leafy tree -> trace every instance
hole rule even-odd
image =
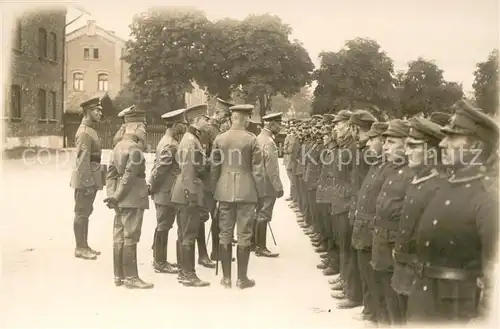
[[[443,72],[434,62],[426,60],[422,58],[418,58],[417,60],[409,62],[407,71],[398,73],[397,82],[399,99],[402,113],[406,116],[410,117],[419,113],[428,114],[435,111],[448,111],[455,102],[464,97],[462,86],[457,83],[444,81]]]
[[[361,38],[357,38],[353,40],[346,41],[344,49],[337,52],[324,52],[320,54],[321,65],[319,69],[315,71],[314,75],[317,85],[314,91],[314,99],[312,105],[313,114],[319,114],[338,110],[344,108],[364,107],[368,105],[375,105],[389,112],[394,112],[395,105],[394,72],[393,62],[381,48],[377,41]]]
[[[300,92],[296,94],[290,99],[295,113],[301,113],[310,114],[311,112],[311,102],[312,104],[311,94],[308,86],[304,86],[306,87],[301,88]]]
[[[499,90],[498,86],[499,72],[499,53],[497,48],[489,54],[487,61],[476,64],[478,65],[474,73],[475,78],[473,86],[477,106],[482,109],[487,113],[494,115],[498,113],[498,98]]]
[[[163,112],[185,107],[185,92],[190,92],[193,87],[191,83],[198,74],[204,55],[204,44],[206,40],[208,28],[211,24],[202,11],[190,8],[168,8],[154,7],[144,13],[135,16],[130,26],[132,39],[127,42],[128,53],[124,58],[130,65],[130,79],[131,87],[138,100],[152,110]]]

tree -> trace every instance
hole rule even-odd
[[[130,86],[138,100],[149,109],[163,112],[185,107],[185,92],[191,91],[193,87],[191,83],[199,73],[204,54],[204,46],[209,28],[211,24],[202,11],[190,8],[166,8],[156,7],[150,9],[146,12],[135,16],[130,26],[133,39],[127,42],[128,53],[124,58],[130,65]]]
[[[306,87],[301,88],[300,92],[296,94],[290,99],[293,107],[293,111],[297,114],[297,113],[310,114],[311,112],[311,102],[312,104],[311,94],[308,86],[304,86]]]
[[[317,85],[314,91],[314,99],[312,105],[313,114],[319,114],[338,110],[344,108],[364,107],[368,105],[374,105],[393,113],[395,105],[394,70],[393,62],[381,48],[377,41],[361,38],[347,41],[344,48],[338,52],[324,52],[320,54],[321,64],[319,69],[315,71],[314,75]]]
[[[206,45],[206,70],[210,70],[211,76],[205,72],[198,78],[197,82],[206,87],[209,93],[222,97],[236,92],[242,94],[247,103],[258,103],[261,117],[271,108],[272,97],[279,94],[288,98],[299,92],[301,87],[309,83],[314,66],[306,50],[297,40],[290,41],[291,28],[282,22],[278,16],[267,15],[251,15],[241,22],[229,19],[218,21],[211,26],[211,32],[208,38],[211,42]]]
[[[407,71],[399,73],[397,79],[397,89],[402,113],[406,116],[410,117],[419,113],[429,114],[435,111],[449,111],[454,103],[464,97],[462,86],[457,83],[444,81],[443,72],[434,62],[426,60],[422,58],[418,58],[417,60],[409,62]]]
[[[478,65],[474,73],[475,78],[473,86],[477,106],[482,109],[487,113],[494,115],[498,113],[498,98],[499,90],[498,86],[499,72],[499,53],[497,48],[489,54],[487,61],[476,64]]]

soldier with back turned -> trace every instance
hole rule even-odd
[[[219,257],[222,263],[223,277],[221,284],[227,288],[231,288],[231,271],[232,243],[235,224],[237,229],[237,256],[238,274],[237,287],[243,289],[255,286],[255,281],[248,278],[247,274],[252,236],[252,230],[256,207],[259,197],[263,195],[264,183],[264,175],[261,152],[255,136],[246,130],[247,124],[254,107],[250,105],[237,105],[230,108],[232,115],[232,127],[227,131],[216,138],[213,147],[213,159],[211,165],[211,173],[215,187],[214,198],[219,204],[219,228],[220,250]]]

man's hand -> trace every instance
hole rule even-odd
[[[277,194],[277,198],[279,198],[283,197],[284,193],[282,190],[280,191],[278,191]]]
[[[109,209],[114,209],[118,208],[118,201],[113,197],[109,197],[104,199],[104,202]]]
[[[85,196],[89,196],[95,193],[98,190],[94,187],[96,186],[91,186],[84,189],[84,194]]]

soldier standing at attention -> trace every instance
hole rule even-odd
[[[364,307],[361,319],[381,324],[387,324],[388,320],[383,302],[383,295],[380,285],[380,281],[377,276],[371,265],[373,230],[373,226],[376,209],[376,201],[382,186],[385,181],[386,169],[389,164],[383,157],[383,151],[384,137],[381,135],[388,129],[388,123],[384,122],[374,122],[365,137],[367,138],[366,145],[368,149],[363,155],[362,160],[371,166],[358,191],[355,205],[352,239],[351,238],[352,246],[356,251],[362,289]],[[339,284],[332,286],[332,290],[341,290],[342,286]]]
[[[293,188],[292,202],[291,202],[290,206],[293,211],[296,212],[298,211],[299,199],[299,189],[298,185],[296,171],[297,173],[297,163],[296,154],[300,148],[300,133],[299,131],[300,123],[295,122],[291,128],[291,135],[295,137],[290,141],[290,151],[289,158],[287,166],[287,173],[290,172],[291,174],[290,183]]]
[[[255,136],[247,131],[246,127],[254,107],[250,105],[237,105],[230,108],[231,112],[232,126],[228,131],[216,137],[213,147],[213,159],[211,165],[211,173],[215,187],[214,196],[215,200],[219,202],[219,208],[220,250],[219,256],[222,264],[223,276],[221,284],[227,288],[231,288],[231,269],[232,245],[235,223],[237,227],[237,254],[238,274],[237,287],[243,289],[255,286],[255,281],[248,278],[247,274],[252,238],[252,231],[257,202],[264,193],[265,180],[263,166],[262,155]]]
[[[265,185],[264,194],[260,196],[257,208],[257,218],[254,230],[255,242],[256,247],[255,252],[256,256],[271,257],[278,257],[279,253],[274,253],[269,250],[266,245],[267,227],[272,218],[275,203],[277,198],[283,197],[283,187],[279,173],[278,150],[273,138],[273,135],[278,133],[281,128],[282,113],[274,113],[266,115],[262,118],[265,126],[257,137],[257,143],[262,153],[263,165],[265,176]]]
[[[88,246],[88,236],[89,218],[93,211],[93,204],[98,190],[102,190],[104,184],[103,173],[104,168],[101,164],[101,142],[96,131],[96,127],[102,116],[102,108],[100,100],[97,96],[80,104],[83,112],[83,119],[75,135],[77,157],[76,164],[71,174],[70,187],[74,189],[74,193],[75,205],[74,210],[75,214],[73,226],[76,244],[75,253],[75,257],[94,261],[101,252],[94,250]]]
[[[180,283],[187,286],[202,287],[211,285],[210,283],[199,279],[195,270],[195,242],[199,232],[199,228],[202,224],[200,215],[204,208],[204,186],[203,182],[206,172],[207,158],[201,142],[201,133],[207,129],[209,117],[206,115],[207,105],[197,105],[187,109],[185,113],[188,119],[189,125],[178,146],[177,159],[180,169],[180,173],[178,174],[171,193],[171,201],[178,206],[178,224],[180,224],[181,236],[181,255],[180,270],[178,278]]]
[[[287,136],[285,137],[283,149],[283,163],[286,169],[287,173],[290,183],[290,195],[285,200],[293,202],[295,198],[295,187],[292,170],[290,164],[290,159],[292,151],[293,144],[296,137],[293,127],[295,121],[291,119],[288,122],[288,127],[286,128]]]
[[[144,210],[149,209],[148,188],[145,176],[145,160],[139,137],[136,133],[142,134],[139,126],[145,123],[145,111],[138,110],[134,107],[124,114],[125,126],[124,135],[114,148],[109,167],[117,171],[118,175],[108,175],[108,180],[115,180],[108,185],[116,189],[107,192],[109,196],[104,201],[109,208],[115,210],[115,216],[113,228],[113,249],[115,285],[120,287],[123,283],[129,289],[148,289],[153,288],[153,284],[145,282],[139,278],[137,259],[137,244],[140,240],[143,220]]]
[[[412,288],[408,301],[407,321],[441,323],[467,322],[478,316],[486,316],[491,302],[495,297],[492,293],[495,277],[493,271],[497,259],[498,245],[498,199],[497,172],[494,168],[498,161],[497,154],[499,131],[498,125],[489,117],[463,100],[455,105],[456,113],[448,125],[441,130],[446,135],[440,143],[442,150],[443,162],[453,167],[453,173],[439,188],[420,217],[416,238],[416,254],[420,263],[420,274]]]
[[[166,123],[167,128],[165,133],[157,145],[156,156],[149,181],[150,193],[154,202],[156,210],[157,226],[155,230],[153,246],[153,267],[156,273],[177,273],[178,271],[173,265],[167,262],[168,238],[169,232],[172,227],[176,217],[177,211],[175,205],[171,202],[170,197],[173,185],[180,171],[179,166],[175,159],[177,152],[179,142],[186,130],[185,108],[165,113],[162,117]],[[176,249],[178,254],[181,248],[179,239],[180,235],[178,235]],[[179,254],[177,259],[180,260]]]
[[[440,173],[441,163],[441,151],[438,146],[444,135],[441,131],[441,126],[421,117],[416,117],[410,120],[410,127],[409,136],[406,141],[406,154],[408,158],[408,166],[413,170],[413,177],[406,192],[406,196],[403,202],[399,227],[395,240],[394,253],[394,270],[391,285],[396,292],[401,295],[400,299],[406,302],[416,276],[417,260],[415,252],[415,236],[420,216],[446,178],[444,173]],[[406,315],[406,304],[404,304],[404,311],[403,315]]]
[[[395,292],[391,285],[391,280],[393,273],[393,259],[392,252],[400,221],[402,208],[406,193],[412,179],[413,173],[408,163],[405,153],[405,142],[409,132],[409,125],[403,120],[396,119],[389,122],[389,127],[383,134],[386,139],[383,147],[384,153],[389,163],[386,174],[387,175],[377,198],[372,246],[372,254],[371,265],[380,279],[384,302],[391,325],[400,325],[404,323],[405,304],[405,298]]]

